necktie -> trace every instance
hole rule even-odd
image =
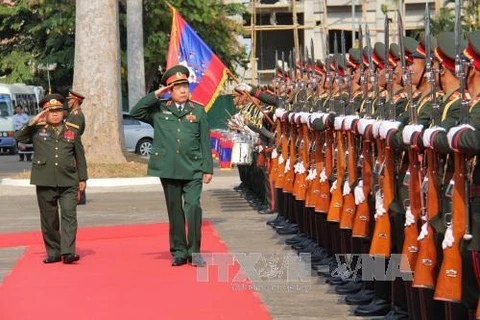
[[[179,112],[182,112],[182,108],[183,110],[182,105],[177,105],[177,108]]]

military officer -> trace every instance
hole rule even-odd
[[[209,130],[206,113],[201,105],[191,100],[189,90],[189,70],[181,65],[175,65],[166,71],[161,80],[162,87],[140,99],[130,112],[132,117],[150,124],[154,127],[154,138],[152,152],[148,167],[148,175],[160,177],[164,191],[170,224],[170,251],[173,257],[172,266],[180,266],[190,262],[196,266],[204,266],[205,262],[200,254],[202,210],[200,203],[200,197],[202,189],[202,183],[209,183],[213,175],[213,162],[210,147]],[[165,100],[160,98],[168,92],[172,97]],[[185,224],[185,216],[188,224],[188,241],[186,235]]]
[[[81,109],[81,106],[85,97],[77,92],[70,90],[67,99],[67,114],[65,122],[66,122],[67,126],[72,127],[80,131],[80,135],[83,135],[85,128],[85,117]],[[81,205],[86,204],[86,194],[84,190],[83,192],[79,192],[78,197],[78,204]]]
[[[51,263],[62,261],[66,264],[71,264],[80,258],[75,252],[75,244],[77,228],[77,222],[76,211],[78,190],[86,190],[87,168],[83,145],[78,130],[67,127],[63,122],[62,96],[54,94],[45,96],[40,103],[43,110],[16,133],[16,138],[19,142],[26,143],[33,142],[34,154],[31,173],[31,184],[36,185],[37,200],[40,209],[42,234],[48,256],[42,262]],[[59,203],[61,211],[61,223],[59,219],[58,208]]]

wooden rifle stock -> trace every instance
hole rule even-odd
[[[326,181],[320,182],[319,189],[319,194],[316,200],[315,207],[315,211],[321,213],[327,214],[331,200],[330,186],[328,178]],[[324,131],[326,143],[326,147],[324,159],[324,164],[326,176],[328,177],[332,174],[333,168],[333,133],[333,129],[328,128]]]
[[[355,197],[352,189],[350,193],[344,196],[344,205],[342,211],[340,223],[340,229],[352,229],[356,210]],[[356,156],[355,141],[355,137],[352,131],[348,130],[346,133],[347,137],[348,159],[347,167],[348,175],[348,179],[351,187],[353,182],[357,180],[357,165]]]
[[[363,190],[365,197],[365,201],[358,205],[353,224],[352,237],[364,238],[368,238],[370,235],[370,227],[371,211],[368,196],[371,193],[373,186],[372,176],[373,172],[373,156],[372,143],[366,138],[364,138],[363,143],[362,149],[363,161],[362,172],[363,186]]]
[[[435,286],[435,277],[437,258],[434,237],[434,229],[429,223],[427,229],[428,233],[423,239],[419,240],[419,250],[415,267],[415,272],[412,287],[427,288],[433,289]],[[426,199],[427,197],[426,215],[427,219],[427,223],[437,216],[440,210],[439,201],[438,166],[437,153],[431,148],[426,148],[427,166],[427,176],[428,182]]]
[[[269,178],[271,182],[272,182],[274,186],[276,181],[277,180],[279,168],[278,159],[279,155],[278,154],[276,158],[271,157],[271,164],[269,172]],[[275,141],[274,150],[275,150],[281,146],[281,137],[282,133],[281,124],[281,120],[277,118],[275,122],[276,123],[275,130]]]
[[[402,256],[400,266],[400,271],[405,272],[411,272],[413,267],[415,266],[418,252],[418,228],[417,221],[421,215],[422,207],[421,172],[419,166],[418,153],[413,146],[410,146],[408,151],[410,179],[409,180],[409,189],[410,209],[411,213],[414,218],[414,222],[408,226],[405,226],[404,233],[404,241],[402,251]]]
[[[308,132],[308,128],[307,124],[301,124],[299,128],[300,134],[299,138],[300,142],[298,150],[299,160],[303,163],[305,170],[309,169],[309,148],[310,144]],[[306,180],[308,172],[307,171],[301,173],[297,173],[295,177],[295,182],[294,193],[296,200],[305,200],[306,196],[307,184]]]
[[[438,275],[437,284],[435,290],[434,299],[451,302],[461,302],[462,294],[462,259],[460,249],[460,243],[465,233],[466,217],[466,202],[465,186],[466,180],[465,173],[465,155],[459,152],[454,152],[454,186],[452,200],[452,217],[451,226],[453,230],[453,234],[454,242],[452,247],[448,247],[443,250],[443,260],[440,271]]]
[[[332,222],[340,222],[340,219],[343,206],[343,192],[342,188],[345,171],[345,149],[343,135],[342,130],[336,131],[337,148],[336,169],[336,176],[337,180],[336,189],[332,193],[330,204],[328,211],[327,217],[327,221]]]
[[[377,148],[379,151],[379,158],[383,149],[384,163],[384,174],[383,178],[379,178],[379,183],[381,190],[383,193],[383,207],[385,212],[381,217],[376,218],[375,223],[374,231],[370,248],[370,256],[379,256],[390,257],[391,251],[391,226],[389,218],[389,207],[394,198],[394,162],[391,147],[384,147],[384,141],[380,139],[377,139]]]
[[[275,187],[278,188],[282,188],[283,190],[285,183],[285,168],[288,155],[289,138],[288,137],[288,123],[286,122],[282,122],[281,148],[281,154],[278,156],[282,155],[283,161],[281,164],[279,160],[278,167],[278,173],[276,177]]]
[[[288,154],[289,162],[289,170],[285,174],[285,178],[283,191],[287,193],[293,193],[294,189],[295,174],[294,171],[294,165],[296,161],[296,145],[297,133],[295,121],[290,124],[290,133],[289,150]]]

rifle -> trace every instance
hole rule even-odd
[[[336,168],[336,189],[333,191],[329,208],[327,217],[327,221],[334,222],[340,222],[341,213],[343,208],[343,191],[342,189],[345,171],[345,148],[342,130],[335,131],[337,147]],[[339,88],[339,92],[341,92],[341,77],[339,73],[338,62],[337,42],[337,38],[335,34],[334,41],[334,52],[335,78],[338,84]],[[345,106],[343,103],[343,113],[345,110]],[[340,102],[344,101],[340,97]]]
[[[466,224],[469,219],[469,182],[467,178],[467,173],[470,166],[466,159],[466,155],[459,151],[454,151],[454,174],[453,179],[454,185],[452,199],[452,205],[451,222],[446,222],[447,228],[444,241],[443,260],[438,276],[437,283],[435,290],[434,299],[439,300],[453,302],[461,302],[462,294],[462,260],[460,248],[460,243],[462,238],[469,240]],[[455,12],[456,16],[455,25],[455,49],[456,53],[455,66],[456,75],[460,82],[460,96],[462,107],[462,111],[465,112],[465,117],[461,120],[464,124],[468,117],[468,101],[466,97],[466,86],[465,63],[461,56],[461,47],[460,45],[462,34],[460,18],[461,13],[462,1],[456,0],[455,5]],[[446,241],[448,233],[453,237],[453,244]]]
[[[440,208],[439,200],[438,165],[437,154],[434,149],[430,147],[425,150],[427,165],[427,171],[422,188],[422,200],[425,194],[426,208],[422,208],[422,219],[424,223],[422,226],[422,232],[418,239],[418,249],[417,260],[415,266],[415,275],[412,285],[414,287],[434,289],[435,283],[435,274],[437,262],[437,258],[434,237],[434,230],[429,222],[438,215]],[[426,46],[426,73],[427,81],[431,83],[431,98],[433,109],[432,121],[434,126],[438,126],[439,122],[438,104],[436,97],[436,81],[432,67],[430,33],[430,13],[428,3],[426,3],[425,26]],[[426,192],[424,187],[426,184]]]
[[[422,173],[420,169],[419,155],[415,146],[410,146],[408,151],[409,167],[405,177],[404,183],[409,189],[409,207],[406,208],[408,218],[409,214],[413,221],[406,223],[404,232],[405,236],[402,251],[402,257],[400,265],[400,270],[404,272],[411,272],[411,266],[415,266],[418,252],[418,228],[417,221],[422,213],[423,203],[423,199],[421,187],[422,181]],[[411,72],[406,64],[405,49],[403,39],[403,24],[400,12],[397,9],[398,32],[402,70],[402,76],[407,90],[407,94],[410,105],[410,122],[417,125],[417,111],[416,100],[413,99],[413,92],[411,78]]]
[[[362,162],[362,167],[363,191],[367,199],[358,205],[352,229],[352,237],[362,238],[366,238],[370,237],[370,222],[371,216],[370,203],[368,200],[368,195],[370,195],[373,189],[373,181],[372,177],[373,167],[373,148],[372,141],[369,140],[369,135],[364,135],[362,143],[362,153],[360,161]],[[363,93],[363,98],[367,106],[366,109],[365,118],[371,118],[372,116],[371,99],[368,93],[368,78],[365,74],[365,69],[363,61],[363,32],[360,24],[359,29],[360,55],[362,58],[362,63],[360,69],[361,74],[360,81]],[[368,52],[369,70],[371,73],[373,69],[371,54]],[[368,28],[366,26],[367,34],[367,51],[371,49]]]

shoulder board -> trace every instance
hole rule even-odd
[[[450,95],[449,100],[449,101],[456,100],[460,98],[460,93],[458,91],[454,92],[454,93]]]
[[[480,96],[477,96],[477,97],[471,100],[470,103],[470,108],[469,108],[470,110],[477,105],[480,106]]]
[[[166,106],[170,106],[172,104],[172,100],[166,100]]]
[[[363,93],[361,90],[358,90],[353,93],[353,98],[355,98],[359,96],[359,95]]]
[[[204,105],[203,104],[194,100],[190,99],[189,98],[189,102],[192,103],[192,102],[202,107],[203,109]],[[192,107],[193,109],[193,106]]]
[[[79,109],[76,109],[72,111],[73,116],[74,115],[77,115],[79,111],[77,110]]]
[[[416,90],[413,94],[413,98],[417,98],[417,97],[421,96],[422,92],[420,90]],[[405,95],[406,97],[406,94]]]
[[[65,125],[67,128],[70,127],[72,127],[78,129],[80,128],[79,125],[75,124],[71,122],[66,122]]]

